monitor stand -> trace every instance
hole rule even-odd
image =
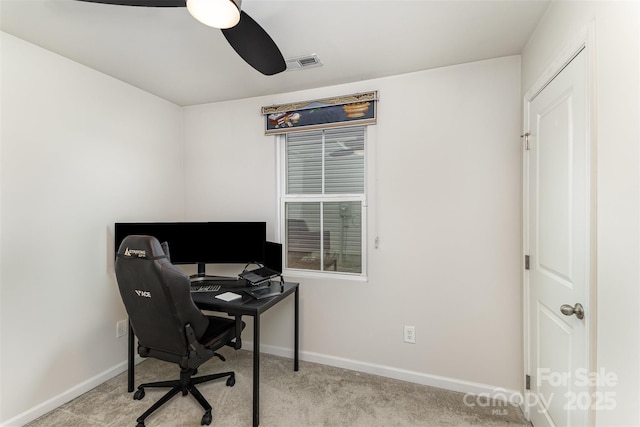
[[[191,275],[189,280],[192,282],[207,281],[211,280],[220,281],[238,281],[237,277],[217,276],[207,275],[205,271],[206,263],[197,263],[197,274]]]

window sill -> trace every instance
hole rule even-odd
[[[368,277],[364,275],[332,272],[328,271],[301,270],[299,269],[284,269],[283,275],[288,281],[290,277],[299,278],[309,278],[329,280],[342,280],[358,282],[368,282]]]

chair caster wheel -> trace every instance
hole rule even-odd
[[[144,422],[138,422],[136,426],[137,427],[145,427],[145,426]]]
[[[207,411],[203,416],[201,421],[201,425],[210,425],[212,421],[212,416],[211,411]]]
[[[145,393],[144,388],[139,388],[134,394],[133,399],[136,400],[141,400],[143,397],[144,399]],[[139,425],[136,427],[144,427],[144,425],[143,421],[141,426],[139,422]]]
[[[235,384],[235,378],[234,376],[230,376],[227,380],[226,382],[226,386],[231,387],[233,387]]]

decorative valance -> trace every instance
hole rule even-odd
[[[265,117],[265,134],[273,134],[290,132],[298,130],[306,130],[330,127],[362,125],[375,124],[377,119],[376,108],[378,97],[378,91],[370,92],[303,102],[262,107],[262,113]]]

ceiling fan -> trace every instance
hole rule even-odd
[[[286,64],[281,52],[273,40],[260,25],[241,9],[241,0],[77,0],[85,2],[127,6],[154,7],[186,7],[192,16],[206,25],[220,29],[229,43],[242,59],[258,71],[265,75],[273,75],[286,70]]]

